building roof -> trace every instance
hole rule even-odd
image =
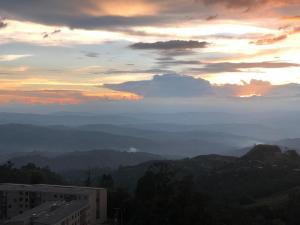
[[[71,194],[87,194],[91,191],[98,190],[105,190],[102,188],[92,188],[88,187],[70,186],[53,185],[43,184],[37,184],[33,185],[21,184],[4,183],[0,184],[0,191],[26,191],[31,192],[29,191],[46,192],[60,193]]]
[[[54,224],[62,220],[73,213],[88,207],[88,202],[86,201],[72,201],[70,202],[65,202],[64,204],[57,206],[51,206],[51,210],[53,207],[56,208],[56,209],[48,211],[48,213],[45,213],[41,215],[36,219],[35,218],[35,222],[42,224],[47,224],[49,225]]]
[[[45,203],[44,203],[39,206],[27,211],[22,214],[12,218],[11,220],[7,221],[7,224],[14,222],[23,221],[28,221],[32,220],[37,223],[43,224],[50,225],[54,224],[60,221],[78,211],[88,207],[88,202],[86,201],[73,201],[69,202],[61,201],[50,201]]]

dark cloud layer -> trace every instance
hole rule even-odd
[[[291,35],[296,34],[300,32],[300,27],[298,26],[292,27],[294,26],[287,25],[286,26],[280,27],[279,30],[283,30],[283,33],[279,35],[267,35],[258,39],[255,41],[250,42],[251,44],[262,45],[266,45],[273,44],[279,42],[280,42],[286,39]]]
[[[5,21],[0,20],[0,29],[4,28],[8,25],[7,24]]]
[[[256,40],[258,41],[251,42],[251,44],[262,45],[264,45],[273,44],[284,40],[287,39],[288,35],[286,34],[281,34],[283,35],[268,37],[260,39]]]
[[[109,29],[129,27],[133,26],[152,25],[163,23],[168,23],[172,21],[172,18],[151,16],[146,15],[132,16],[106,15],[104,11],[102,16],[100,8],[99,11],[100,15],[94,15],[86,12],[96,8],[98,1],[92,0],[70,0],[66,1],[56,0],[38,0],[40,1],[32,0],[8,0],[10,1],[0,0],[0,15],[7,17],[5,18],[30,21],[50,25],[58,25],[67,26],[71,28],[94,29]]]
[[[136,81],[131,82],[127,82],[120,84],[105,84],[104,87],[114,90],[121,91],[131,92],[146,97],[194,97],[213,94],[213,90],[209,82],[205,80],[201,79],[196,79],[192,77],[186,76],[182,76],[174,74],[168,74],[160,76],[158,75],[154,76],[152,80]]]
[[[295,67],[299,67],[300,65],[300,64],[293,63],[277,62],[268,61],[266,62],[261,62],[241,63],[231,63],[227,62],[221,63],[214,63],[204,64],[204,67],[200,68],[193,68],[190,70],[194,71],[205,72],[213,73],[232,72],[242,72],[243,69],[260,68],[280,68]]]
[[[175,74],[168,74],[164,75],[155,75],[152,80],[147,80],[127,82],[119,84],[106,84],[102,86],[113,90],[130,92],[146,97],[176,98],[178,97],[183,98],[194,97],[211,96],[224,98],[225,97],[255,96],[274,97],[295,97],[300,96],[300,84],[295,84],[273,85],[269,82],[260,80],[252,80],[248,82],[242,81],[242,84],[228,84],[215,86],[210,84],[210,82],[200,78]]]
[[[263,6],[264,5],[274,5],[279,4],[281,5],[296,4],[300,2],[297,0],[195,0],[198,2],[203,2],[207,4],[222,4],[229,8],[243,8],[250,9]]]
[[[95,29],[103,28],[108,29],[152,25],[171,24],[184,20],[214,19],[216,13],[220,13],[220,9],[213,7],[216,5],[222,5],[226,8],[234,8],[243,10],[251,8],[260,8],[264,5],[268,5],[270,10],[279,4],[283,6],[299,2],[296,0],[195,0],[191,1],[173,0],[158,0],[154,1],[150,0],[131,1],[123,0],[124,1],[116,0],[105,1],[93,0],[69,0],[65,1],[59,0],[0,0],[0,14],[8,18],[30,21],[46,24],[68,26],[72,28]],[[119,4],[128,2],[128,9],[134,9],[142,3],[144,8],[150,7],[154,5],[157,9],[154,14],[140,13],[129,15],[121,15],[117,13],[107,13],[103,4],[111,4],[109,9],[117,10],[118,3]],[[229,17],[236,17],[233,13],[226,13]],[[126,14],[126,9],[122,9],[124,14]],[[222,15],[225,13],[221,11]],[[92,13],[96,11],[98,13]]]
[[[87,57],[91,58],[95,58],[99,57],[99,53],[93,52],[84,52],[84,55]]]
[[[195,60],[160,60],[159,59],[158,64],[165,65],[199,65],[200,63],[199,61]]]
[[[104,72],[104,74],[159,74],[170,73],[174,73],[174,71],[170,70],[155,68],[151,69],[147,69],[141,70],[142,69],[130,70],[109,70]]]
[[[214,20],[217,19],[218,15],[211,15],[213,16],[209,16],[205,19],[208,21]]]
[[[202,42],[191,40],[187,41],[181,40],[171,40],[169,41],[163,41],[151,43],[145,43],[141,42],[130,45],[131,48],[133,49],[137,49],[156,50],[181,50],[190,49],[205,48],[210,44],[207,42]]]
[[[59,29],[57,29],[51,32],[43,32],[42,35],[44,39],[46,38],[50,38],[54,35],[59,33],[62,31]]]

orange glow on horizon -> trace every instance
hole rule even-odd
[[[122,92],[111,92],[103,93],[83,92],[79,91],[59,90],[48,90],[26,91],[20,91],[16,90],[14,91],[8,90],[0,91],[0,104],[18,103],[25,104],[52,105],[50,104],[69,105],[74,105],[94,101],[100,100],[115,101],[127,100],[130,101],[136,101],[142,99],[142,97],[132,93]]]
[[[252,80],[248,83],[242,80],[243,84],[244,85],[238,85],[236,86],[234,96],[239,97],[245,98],[249,97],[260,96],[264,96],[270,92],[273,88],[273,86],[268,82],[266,81]]]

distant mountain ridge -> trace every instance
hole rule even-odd
[[[288,139],[284,139],[277,142],[275,143],[283,147],[288,148],[296,149],[296,150],[300,151],[300,138],[292,138]]]
[[[233,184],[240,185],[249,184],[249,186],[253,185],[254,179],[260,179],[262,184],[275,182],[281,179],[285,180],[286,185],[300,185],[300,157],[298,153],[292,150],[282,151],[278,146],[270,145],[257,145],[242,157],[236,157],[217,155],[202,155],[192,158],[188,158],[180,160],[163,160],[158,163],[164,163],[176,168],[183,173],[193,174],[193,176],[198,177],[200,182],[202,179],[201,186],[208,182],[206,186],[214,187],[214,182],[224,182],[224,178],[230,183],[224,183],[224,188]],[[114,172],[114,175],[119,184],[131,188],[135,186],[138,179],[149,168],[157,162],[147,162],[134,166],[124,167]],[[125,179],[127,176],[132,178],[129,182]],[[239,179],[242,184],[239,184]],[[218,188],[223,188],[222,185]],[[295,180],[297,178],[299,181]]]
[[[123,152],[112,150],[106,149],[108,150],[100,150],[82,151],[66,153],[53,157],[48,157],[38,153],[34,154],[19,156],[9,159],[15,166],[20,167],[29,163],[33,163],[38,166],[43,167],[49,166],[51,170],[58,171],[81,170],[98,169],[105,168],[111,170],[116,169],[120,166],[127,166],[140,164],[140,163],[153,160],[161,160],[164,158],[162,156],[148,153],[140,152]]]
[[[297,116],[299,112],[278,112],[274,115],[266,112],[258,114],[244,113],[208,112],[155,113],[116,113],[104,114],[77,112],[62,112],[46,114],[14,113],[0,112],[0,124],[16,123],[17,124],[28,124],[44,126],[63,126],[74,127],[87,126],[108,125],[117,126],[125,128],[135,128],[144,130],[163,131],[182,131],[180,132],[192,131],[218,132],[251,138],[261,142],[256,143],[274,142],[281,139],[300,137],[300,132],[298,128],[300,124]]]
[[[114,125],[92,125],[77,127],[55,126],[41,126],[21,124],[2,124],[0,127],[0,152],[4,153],[11,152],[29,152],[33,151],[58,152],[83,151],[94,149],[112,149],[126,151],[132,149],[139,151],[163,155],[196,156],[194,155],[213,153],[224,153],[230,150],[237,149],[254,144],[257,140],[251,138],[235,135],[220,132],[204,131],[194,131],[178,132],[145,130],[141,129],[122,127]]]
[[[12,124],[0,125],[0,151],[5,152],[40,151],[47,151],[64,152],[80,150],[87,150],[101,148],[99,149],[106,148],[128,150],[133,147],[138,149],[141,148],[150,149],[156,147],[156,143],[147,139],[127,136],[113,135],[108,133],[102,132],[83,131],[65,127],[63,128],[47,127],[30,125]]]

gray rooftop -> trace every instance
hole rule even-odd
[[[88,207],[88,202],[86,201],[73,201],[69,202],[61,201],[50,201],[52,202],[47,202],[39,206],[27,211],[22,214],[15,217],[8,221],[7,220],[7,224],[12,223],[10,222],[27,221],[33,219],[34,221],[35,222],[48,225],[54,224],[62,220],[66,217],[72,215],[73,213]]]
[[[91,191],[102,189],[103,191],[103,188],[92,188],[88,187],[70,186],[53,185],[43,184],[37,184],[33,185],[21,184],[3,183],[1,184],[0,185],[0,191],[26,191],[31,192],[29,191],[42,192],[51,192],[56,193],[75,194],[87,194]]]

